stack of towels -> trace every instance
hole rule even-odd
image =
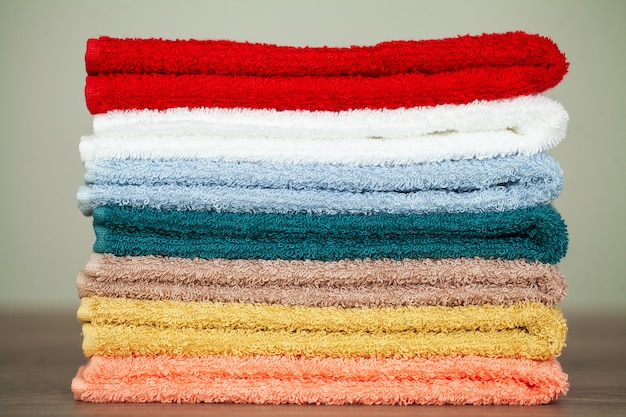
[[[80,150],[85,167],[85,184],[77,194],[82,213],[92,215],[96,239],[90,259],[78,278],[84,353],[89,359],[71,383],[76,400],[99,402],[194,402],[367,404],[542,404],[566,394],[567,378],[556,359],[564,345],[567,327],[558,306],[565,294],[566,281],[556,265],[565,254],[568,240],[565,223],[551,204],[561,191],[564,176],[557,162],[544,152],[564,139],[568,116],[560,103],[540,94],[561,82],[569,64],[556,45],[544,36],[512,32],[419,41],[393,41],[359,47],[294,47],[226,41],[98,38],[87,41],[85,100],[94,117],[94,134],[81,139]]]

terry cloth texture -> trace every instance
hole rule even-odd
[[[405,73],[418,73],[429,74],[460,70],[468,68],[510,66],[548,68],[562,78],[566,65],[565,58],[554,42],[544,36],[517,31],[440,39],[383,42],[376,45],[343,47],[300,47],[221,40],[179,40],[114,38],[105,36],[87,41],[85,59],[87,73],[91,75],[114,73],[205,74],[224,75],[287,76],[354,76],[377,77]]]
[[[110,357],[94,356],[78,373],[71,383],[76,400],[95,402],[223,402],[269,404],[295,403],[300,404],[462,404],[486,405],[491,404],[531,405],[548,403],[567,393],[568,387],[567,377],[555,359],[540,361],[524,359],[490,358],[471,356],[440,356],[428,358],[315,358],[284,356],[212,356],[190,357],[161,355],[155,356]]]
[[[211,160],[302,163],[313,162],[371,165],[401,164],[475,158],[481,159],[514,154],[532,155],[556,146],[565,137],[568,115],[561,104],[543,96],[525,96],[496,101],[474,101],[468,104],[389,110],[359,110],[340,112],[283,111],[250,109],[169,109],[157,112],[148,110],[112,112],[94,117],[94,135],[82,137],[80,148],[82,160],[141,158],[148,159],[207,159]]]
[[[79,297],[99,296],[158,300],[207,301],[280,304],[289,305],[360,307],[415,305],[444,305],[449,306],[495,304],[510,305],[519,301],[539,302],[549,306],[558,305],[565,295],[566,279],[555,265],[519,260],[508,261],[476,258],[405,260],[345,260],[334,262],[315,261],[192,259],[152,256],[124,257],[93,253],[77,280]]]
[[[531,94],[540,93],[556,85],[553,80],[544,80],[545,72],[541,67],[522,72],[517,68],[504,67],[486,70],[471,68],[460,73],[416,74],[405,74],[376,78],[350,77],[269,77],[197,75],[123,74],[88,76],[85,89],[88,109],[93,114],[103,113],[114,110],[147,109],[161,110],[174,107],[271,108],[278,110],[308,110],[339,111],[353,109],[391,109],[444,104],[463,104],[478,100],[493,100]]]
[[[421,215],[379,214],[370,215],[340,214],[335,215],[169,211],[113,205],[95,207],[93,214],[93,221],[96,238],[93,251],[121,256],[161,255],[190,258],[261,259],[287,259],[335,261],[347,258],[389,258],[399,260],[406,258],[468,258],[475,257],[509,259],[522,258],[532,262],[557,263],[565,254],[568,242],[566,226],[558,212],[551,206],[539,206],[509,211],[474,213],[437,213]]]
[[[225,70],[172,72],[164,71],[125,71],[101,74],[91,58],[100,55],[93,46],[97,41],[92,40],[87,53],[89,71],[98,75],[88,75],[85,90],[87,106],[93,114],[119,109],[162,109],[176,107],[274,108],[280,110],[296,109],[337,111],[355,108],[393,108],[443,104],[463,104],[477,99],[492,100],[542,92],[558,84],[568,70],[565,57],[551,40],[540,36],[517,32],[512,33],[461,37],[417,42],[393,41],[373,47],[349,48],[296,48],[226,42],[231,46],[240,45],[239,50],[231,49],[229,53],[205,54],[202,60]],[[239,71],[237,62],[251,62],[266,61],[265,70]],[[387,68],[381,71],[380,59],[387,54],[395,57]],[[156,44],[173,45],[194,45],[188,41],[156,42]],[[194,42],[221,50],[219,41]],[[294,52],[299,56],[296,63],[286,63]],[[170,56],[169,62],[185,55],[184,51]],[[273,51],[273,60],[267,58],[267,47]],[[138,42],[133,40],[118,40],[120,44]],[[360,48],[360,57],[350,56]],[[141,61],[144,54],[140,53],[134,60]],[[187,55],[187,60],[198,59],[192,55]],[[378,48],[380,56],[371,55]],[[358,68],[371,68],[362,73]],[[356,68],[347,72],[340,68]],[[193,47],[188,53],[196,53]]]
[[[437,212],[462,212],[499,211],[548,204],[558,196],[563,186],[563,175],[558,163],[547,155],[542,154],[529,157],[510,157],[385,167],[367,167],[287,164],[275,165],[248,163],[210,163],[199,161],[170,161],[110,160],[88,163],[87,180],[92,179],[97,183],[81,187],[77,195],[78,206],[85,215],[91,215],[94,207],[113,204],[169,210],[286,213],[360,213],[365,214],[380,213],[419,214]]]
[[[94,115],[93,135],[81,137],[80,154],[85,166],[85,184],[78,192],[79,209],[92,216],[96,239],[89,262],[77,277],[84,353],[88,360],[71,383],[76,400],[99,402],[223,402],[273,404],[545,404],[568,392],[567,378],[556,359],[565,345],[567,326],[558,305],[566,292],[566,281],[556,265],[568,250],[566,223],[551,205],[564,184],[559,164],[545,153],[564,139],[569,116],[561,104],[540,94],[558,84],[569,69],[564,55],[550,39],[521,31],[421,41],[392,41],[370,46],[334,47],[295,47],[220,40],[90,39],[87,43],[85,96],[88,110]]]
[[[563,137],[568,117],[567,113],[560,103],[542,95],[531,95],[491,101],[473,101],[467,104],[393,109],[330,111],[316,111],[234,108],[171,108],[159,111],[145,109],[139,110],[113,111],[93,116],[93,129],[95,134],[127,137],[147,134],[182,136],[211,136],[235,138],[326,139],[345,140],[364,138],[389,139],[409,139],[413,141],[421,137],[476,133],[504,133],[530,136],[542,134],[555,139]]]
[[[109,356],[152,355],[167,354],[192,356],[203,355],[279,355],[346,357],[362,356],[403,357],[427,357],[439,355],[475,355],[491,357],[521,357],[544,360],[559,355],[564,345],[567,328],[560,310],[537,303],[520,302],[510,306],[493,305],[449,307],[435,306],[345,309],[336,307],[314,307],[259,304],[186,302],[166,300],[138,300],[118,298],[87,297],[82,298],[77,317],[83,324],[83,351],[87,357],[98,355]]]
[[[384,192],[410,193],[423,191],[440,190],[469,193],[477,190],[512,185],[518,183],[529,186],[540,184],[550,188],[559,189],[563,182],[563,174],[557,161],[546,153],[530,156],[512,156],[482,160],[472,159],[404,165],[382,166],[368,166],[313,164],[266,164],[250,162],[213,162],[199,159],[185,160],[157,160],[115,159],[87,161],[85,165],[85,182],[89,185],[129,186],[213,186],[235,188],[260,188],[274,190],[286,189],[293,190],[322,190],[351,193]]]

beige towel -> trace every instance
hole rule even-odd
[[[566,286],[565,278],[555,265],[520,260],[488,260],[480,258],[465,259],[411,260],[346,260],[334,262],[315,261],[190,259],[152,256],[124,257],[93,253],[84,270],[78,275],[77,284],[79,297],[98,296],[155,300],[164,299],[190,301],[237,302],[316,306],[367,307],[413,305],[443,305],[447,306],[497,304],[509,305],[519,301],[539,302],[549,306],[557,305],[565,296]]]

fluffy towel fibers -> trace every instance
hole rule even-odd
[[[519,183],[529,186],[546,183],[546,187],[558,190],[562,186],[563,175],[558,162],[545,153],[531,156],[518,155],[480,160],[472,159],[403,165],[375,166],[336,165],[326,164],[265,164],[241,161],[235,162],[216,162],[199,159],[185,160],[165,160],[113,159],[89,161],[85,162],[85,182],[89,185],[130,186],[213,186],[235,188],[248,188],[307,190],[322,190],[352,193],[379,192],[394,192],[407,193],[425,191],[450,190],[459,193],[468,193],[482,189],[513,185]]]
[[[564,74],[567,66],[564,56],[553,41],[543,36],[517,32],[459,36],[453,38],[405,41],[391,41],[369,46],[333,47],[300,47],[220,40],[179,40],[114,38],[105,36],[87,40],[85,59],[87,73],[91,75],[113,73],[206,74],[227,75],[282,76],[356,76],[377,77],[405,73],[418,73],[429,74],[462,70],[467,68],[512,66],[523,67],[542,67],[552,72],[557,82]]]
[[[524,96],[496,101],[476,101],[463,105],[445,105],[405,109],[357,110],[338,112],[281,111],[256,109],[221,109],[213,108],[193,109],[177,108],[160,111],[143,110],[131,111],[116,111],[94,116],[94,135],[81,138],[80,151],[83,161],[103,159],[207,159],[217,161],[248,161],[270,163],[330,163],[364,165],[386,165],[476,158],[480,159],[513,154],[533,155],[556,146],[565,137],[568,115],[561,104],[544,96]]]
[[[553,306],[561,302],[567,288],[565,278],[555,265],[519,260],[505,260],[474,258],[441,259],[369,260],[343,260],[334,262],[269,260],[177,258],[154,256],[131,257],[92,253],[85,267],[77,279],[79,297],[99,296],[156,300],[207,301],[279,304],[292,305],[355,307],[368,307],[414,305],[463,305],[502,304],[510,305],[519,301],[531,301]]]
[[[160,111],[146,109],[138,110],[114,111],[93,116],[93,129],[95,134],[124,137],[146,135],[201,136],[227,136],[233,138],[326,139],[346,140],[359,138],[404,139],[415,140],[420,137],[439,136],[443,133],[454,134],[467,134],[475,132],[514,133],[531,137],[542,133],[555,139],[563,136],[568,114],[559,102],[542,95],[531,95],[491,101],[476,100],[462,105],[446,105],[393,109],[330,111],[316,111],[234,108],[171,108]]]
[[[95,207],[93,214],[93,221],[96,238],[93,249],[99,253],[109,253],[120,256],[160,255],[190,258],[263,259],[309,259],[327,261],[335,261],[347,258],[389,258],[399,260],[407,258],[464,258],[477,257],[507,259],[523,258],[532,262],[557,263],[565,255],[568,239],[565,223],[557,211],[551,206],[541,206],[502,212],[464,213],[439,213],[420,215],[378,214],[373,215],[345,214],[334,215],[169,211],[113,205]]]
[[[284,356],[212,356],[190,357],[161,355],[155,356],[108,357],[94,356],[78,372],[71,385],[76,400],[95,402],[221,402],[275,404],[291,403],[302,404],[461,404],[485,405],[490,404],[531,405],[548,403],[567,393],[568,387],[567,378],[556,359],[543,361],[505,358],[489,358],[474,356],[440,356],[428,358],[315,358]]]
[[[94,207],[112,204],[146,207],[162,210],[174,210],[285,213],[370,213],[422,214],[436,212],[462,212],[499,211],[548,204],[559,195],[563,184],[563,176],[559,164],[549,156],[541,154],[528,157],[521,156],[385,167],[367,167],[287,164],[271,165],[248,163],[209,163],[202,161],[106,161],[101,161],[97,169],[87,167],[87,173],[99,183],[81,187],[77,195],[78,205],[84,214],[90,215]],[[180,183],[177,178],[188,178]]]
[[[567,328],[561,313],[557,308],[535,303],[522,302],[507,306],[492,305],[449,307],[438,306],[361,308],[357,309],[259,304],[186,302],[166,300],[138,300],[118,298],[88,297],[82,298],[77,317],[83,324],[83,352],[88,357],[97,355],[112,356],[179,354],[188,356],[207,355],[279,355],[346,357],[427,357],[439,355],[475,355],[493,357],[524,357],[532,359],[546,359],[559,355],[564,345]]]
[[[560,188],[545,184],[522,185],[516,182],[509,185],[498,185],[492,188],[470,191],[466,193],[444,189],[409,193],[395,192],[380,192],[352,193],[321,190],[303,190],[229,187],[217,186],[178,186],[174,185],[152,186],[119,186],[101,185],[81,186],[77,195],[78,206],[83,214],[91,215],[95,207],[105,206],[114,204],[139,208],[149,208],[159,210],[212,211],[242,213],[268,213],[357,214],[369,214],[388,213],[412,215],[416,214],[495,211],[511,210],[551,203],[559,194]]]
[[[430,73],[425,73],[414,67],[408,71],[401,69],[388,75],[373,76],[315,75],[308,73],[293,75],[229,75],[186,73],[182,74],[146,73],[117,73],[88,75],[85,88],[87,107],[94,114],[123,109],[163,109],[176,107],[272,108],[280,110],[300,109],[336,111],[357,108],[394,108],[444,104],[463,104],[477,99],[492,100],[542,92],[558,84],[568,69],[565,57],[550,40],[538,37],[527,43],[526,62],[506,57],[511,45],[503,47],[510,38],[522,38],[532,36],[519,33],[499,35],[502,40],[489,52],[490,42],[497,37],[487,37],[484,45],[474,39],[466,42],[468,38],[455,38],[462,50],[470,44],[477,49],[470,53],[480,62],[476,65],[464,63],[454,56],[454,47],[443,54],[424,57],[426,61],[433,59],[443,63],[452,54],[451,62]],[[397,49],[393,54],[402,55],[403,48],[410,48],[414,43],[401,41],[387,44]],[[542,53],[531,58],[536,51],[534,41],[545,44],[551,52],[546,54],[541,44]],[[492,54],[505,57],[494,64],[483,58]],[[285,49],[275,48],[279,55]],[[334,52],[341,54],[345,49],[338,49]],[[229,58],[226,65],[230,66],[233,61]],[[256,60],[266,58],[263,53]],[[519,50],[512,54],[519,57]],[[327,55],[322,64],[330,59]],[[442,48],[435,53],[441,54]]]
[[[555,84],[551,81],[542,80],[546,70],[536,67],[525,73],[514,67],[504,67],[485,71],[478,68],[467,69],[458,74],[442,73],[429,75],[421,74],[405,74],[376,78],[352,77],[268,77],[201,75],[122,74],[87,76],[85,91],[88,109],[93,115],[114,110],[145,109],[161,110],[174,107],[267,108],[282,110],[340,111],[354,109],[406,108],[420,106],[434,106],[440,104],[463,104],[478,100],[493,100],[544,92]]]

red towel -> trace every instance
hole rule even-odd
[[[140,74],[194,74],[274,76],[348,76],[361,75],[369,77],[391,76],[406,73],[433,74],[479,67],[536,67],[552,70],[557,78],[563,77],[566,69],[565,57],[551,40],[545,37],[521,32],[511,32],[502,34],[469,35],[443,39],[411,41],[390,41],[371,46],[333,47],[299,47],[217,40],[121,39],[106,37],[88,40],[85,58],[88,75],[115,73]]]
[[[101,38],[88,40],[86,59],[88,72],[98,75],[88,75],[85,90],[88,109],[94,114],[123,109],[163,109],[175,107],[226,107],[322,110],[337,111],[358,108],[393,108],[467,103],[479,99],[492,100],[542,92],[558,84],[567,71],[567,62],[554,43],[545,37],[513,31],[513,33],[470,36],[436,40],[386,42],[378,45],[346,48],[303,48],[222,41],[179,41]]]

